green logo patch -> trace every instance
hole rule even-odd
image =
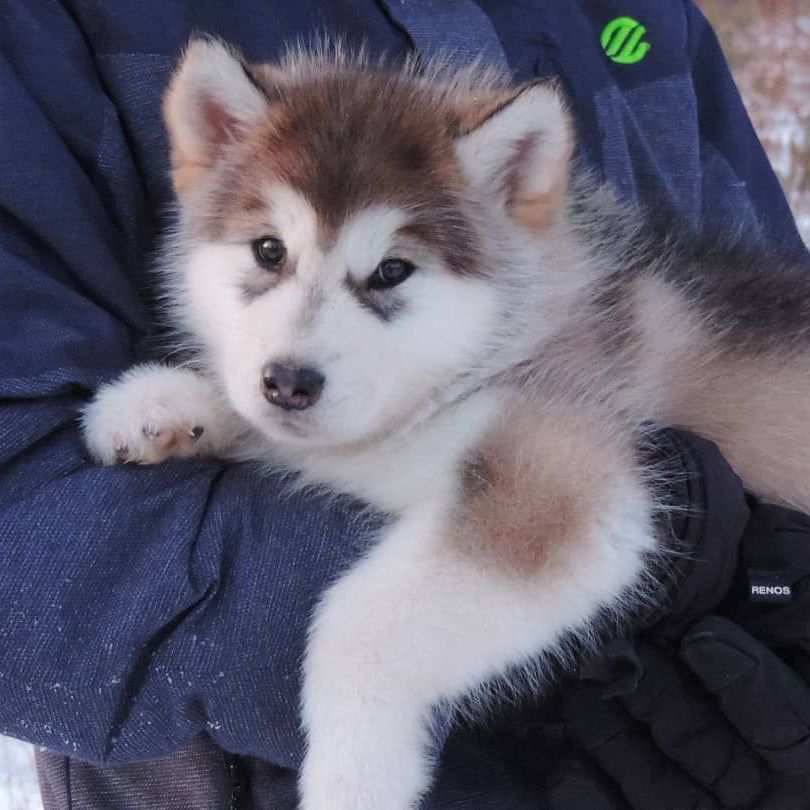
[[[607,56],[613,61],[620,64],[633,64],[642,60],[650,49],[650,43],[642,41],[647,29],[632,17],[617,17],[610,21],[603,29],[600,38],[601,45]]]

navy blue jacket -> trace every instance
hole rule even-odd
[[[159,100],[178,52],[193,30],[213,33],[235,43],[253,60],[274,59],[286,43],[324,29],[394,54],[454,47],[460,60],[483,51],[489,60],[506,62],[518,80],[559,74],[572,99],[580,136],[579,158],[633,201],[654,203],[690,225],[732,227],[799,253],[803,250],[788,207],[744,111],[712,32],[694,6],[671,0],[479,0],[332,0],[267,0],[150,2],[146,0],[3,0],[0,4],[0,731],[85,759],[115,763],[160,756],[205,729],[222,747],[295,768],[302,743],[297,726],[298,669],[308,615],[319,590],[360,553],[371,532],[352,503],[326,504],[311,496],[284,496],[278,482],[245,466],[193,461],[152,467],[97,468],[87,458],[77,433],[76,411],[97,386],[149,353],[152,310],[149,261],[171,197]],[[613,63],[598,44],[603,25],[624,14],[645,24],[650,51],[636,64]]]

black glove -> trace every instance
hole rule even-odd
[[[688,630],[675,653],[651,642],[614,643],[600,662],[604,674],[597,680],[583,680],[571,686],[564,695],[568,731],[592,763],[572,762],[563,766],[549,792],[552,810],[583,808],[632,808],[636,810],[713,810],[717,808],[744,808],[752,810],[808,810],[810,806],[810,687],[776,655],[740,627],[722,617],[706,617]]]
[[[742,810],[810,810],[810,582],[810,518],[747,498],[740,482],[713,445],[689,434],[666,431],[654,449],[650,464],[669,473],[661,477],[671,488],[666,500],[682,507],[666,514],[661,536],[673,539],[675,564],[659,569],[670,598],[638,612],[625,639],[612,641],[572,677],[562,678],[553,692],[526,698],[513,706],[497,705],[487,726],[455,735],[460,761],[473,762],[464,742],[479,754],[480,781],[457,802],[445,792],[433,807],[528,807],[546,810],[704,810],[709,807]],[[503,788],[495,797],[480,785],[489,783]],[[464,788],[473,784],[465,774]]]
[[[547,776],[549,804],[553,810],[614,810],[695,810],[714,807],[753,810],[810,810],[810,517],[748,497],[745,506],[716,449],[687,435],[674,434],[675,449],[692,466],[682,480],[681,502],[689,503],[675,531],[687,556],[674,573],[672,599],[653,627],[631,641],[615,641],[580,671],[580,679],[568,684],[562,694],[564,725],[575,750]]]

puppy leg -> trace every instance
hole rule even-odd
[[[477,538],[466,540],[480,530],[466,509],[425,505],[390,528],[370,555],[327,591],[313,622],[304,669],[303,718],[309,744],[300,783],[303,810],[410,810],[430,785],[429,720],[431,708],[442,700],[451,700],[556,643],[564,631],[583,626],[600,607],[613,601],[639,578],[645,553],[654,546],[650,501],[639,477],[616,466],[627,460],[620,454],[603,453],[607,486],[622,482],[583,527],[558,545],[550,533],[567,531],[567,516],[546,512],[541,493],[534,528],[546,551],[536,556],[537,566],[513,565],[515,556],[482,549]],[[569,464],[567,481],[574,487],[581,458],[555,455],[532,464],[536,475],[553,475]],[[560,428],[546,436],[550,450],[560,440]],[[494,496],[485,486],[474,498]],[[599,497],[599,493],[584,491],[582,497]],[[571,442],[584,443],[581,434]]]
[[[182,457],[223,454],[240,432],[235,417],[208,380],[192,370],[153,364],[145,364],[128,370],[117,380],[101,387],[82,413],[81,420],[85,442],[95,460],[106,465],[130,462],[145,464],[158,463],[170,457]]]

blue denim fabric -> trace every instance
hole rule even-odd
[[[421,54],[428,56],[443,54],[450,55],[456,64],[465,65],[480,61],[502,70],[508,70],[509,66],[500,41],[489,18],[479,6],[468,0],[425,0],[415,3],[410,0],[383,0],[383,4],[393,19],[408,35],[415,49]]]
[[[157,235],[171,200],[159,99],[177,52],[194,29],[218,34],[240,45],[252,59],[272,59],[288,41],[326,29],[366,41],[372,50],[401,54],[413,45],[426,51],[450,42],[465,59],[479,49],[493,59],[506,59],[517,80],[558,73],[571,95],[581,140],[580,157],[634,201],[665,200],[673,215],[690,224],[760,222],[762,237],[801,253],[803,249],[783,196],[745,115],[713,35],[695,8],[668,0],[472,2],[436,3],[360,0],[209,3],[112,0],[102,3],[11,0],[4,5],[0,27],[0,731],[94,762],[123,763],[169,753],[204,729],[226,749],[295,768],[302,748],[297,726],[298,668],[308,616],[323,586],[358,557],[371,535],[358,505],[284,493],[278,481],[246,467],[202,461],[104,470],[91,465],[82,448],[74,420],[78,407],[101,382],[143,357],[152,318],[149,267]],[[609,62],[597,44],[601,27],[616,14],[633,15],[647,26],[652,47],[644,61],[628,67]]]

